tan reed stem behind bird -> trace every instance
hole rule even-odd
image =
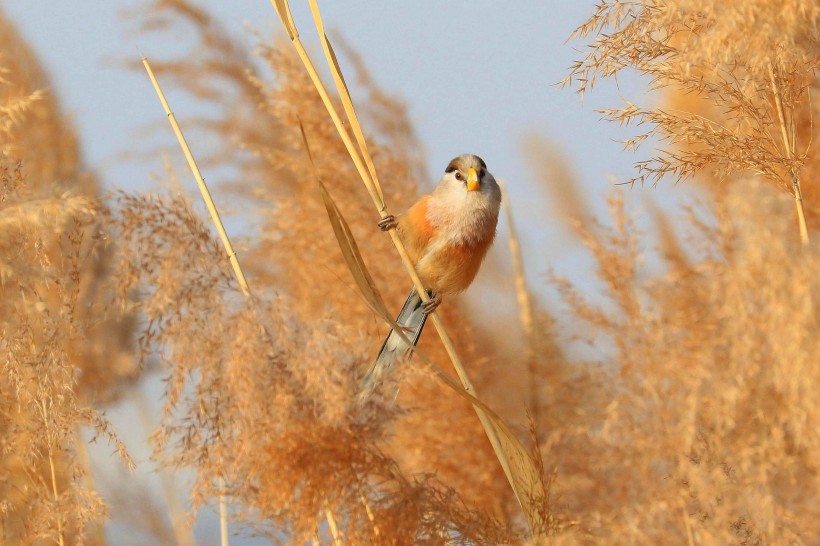
[[[536,379],[537,375],[535,367],[535,346],[533,312],[532,300],[525,277],[520,243],[514,221],[509,197],[504,179],[499,178],[497,181],[502,191],[502,202],[508,225],[508,244],[513,263],[516,293],[520,319],[526,342],[526,362],[529,385],[529,396],[528,407],[533,421],[537,423],[539,419],[538,387]]]

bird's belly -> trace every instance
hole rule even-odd
[[[424,285],[428,287],[435,293],[440,295],[460,292],[467,288],[472,282],[487,251],[487,246],[470,247],[453,245],[444,247],[436,252],[425,255],[417,266],[418,272]]]

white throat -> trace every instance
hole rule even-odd
[[[454,185],[443,184],[436,188],[429,202],[427,214],[430,222],[446,239],[439,242],[443,244],[453,244],[471,246],[476,246],[495,232],[501,197],[497,186],[494,181],[477,191],[466,191],[462,184]]]

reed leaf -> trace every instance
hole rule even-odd
[[[381,317],[389,317],[389,312],[365,264],[349,226],[344,217],[319,176],[308,142],[304,127],[300,122],[300,129],[306,151],[314,172],[314,178],[320,191],[331,225],[346,263],[360,291],[368,305]]]

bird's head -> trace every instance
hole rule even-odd
[[[483,238],[489,233],[494,233],[501,200],[501,191],[494,177],[487,169],[485,162],[476,155],[466,154],[454,158],[448,165],[442,178],[434,191],[428,204],[428,217],[435,226],[449,226],[453,233],[459,233],[461,238],[470,240]]]
[[[495,180],[487,170],[485,162],[479,156],[468,154],[455,157],[447,166],[442,182],[455,189],[463,189],[469,192],[480,191],[490,185],[495,185]]]

